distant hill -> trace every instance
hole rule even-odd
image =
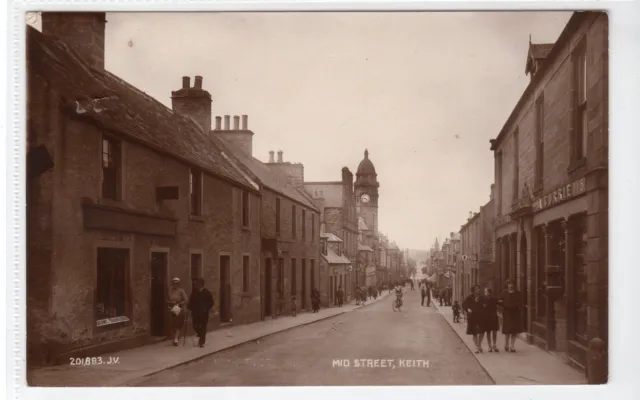
[[[417,249],[409,249],[409,257],[417,261],[422,261],[427,259],[429,254],[428,250]]]

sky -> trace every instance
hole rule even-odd
[[[379,176],[379,228],[402,248],[426,249],[465,223],[470,211],[476,211],[489,200],[494,164],[488,140],[496,137],[529,82],[524,69],[530,36],[534,43],[554,43],[572,14],[568,12],[418,12],[338,13],[310,13],[108,13],[106,35],[106,69],[171,107],[170,91],[180,89],[182,76],[203,75],[203,87],[211,93],[213,116],[248,114],[249,127],[253,132],[253,156],[267,162],[269,150],[282,150],[286,161],[303,163],[306,181],[340,181],[342,167],[347,166],[354,174],[366,148]]]

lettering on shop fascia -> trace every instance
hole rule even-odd
[[[582,178],[569,184],[564,185],[541,197],[535,200],[532,205],[533,211],[539,211],[563,202],[580,195],[586,193],[586,178]]]

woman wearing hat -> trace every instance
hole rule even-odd
[[[180,286],[180,280],[177,276],[172,279],[172,284],[169,293],[167,302],[169,307],[171,326],[171,332],[173,339],[173,345],[177,347],[181,330],[184,326],[185,322],[185,311],[184,307],[188,300],[186,293]]]

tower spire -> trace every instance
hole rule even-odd
[[[368,158],[369,153],[367,148],[366,150],[365,148],[364,154],[365,158]]]

